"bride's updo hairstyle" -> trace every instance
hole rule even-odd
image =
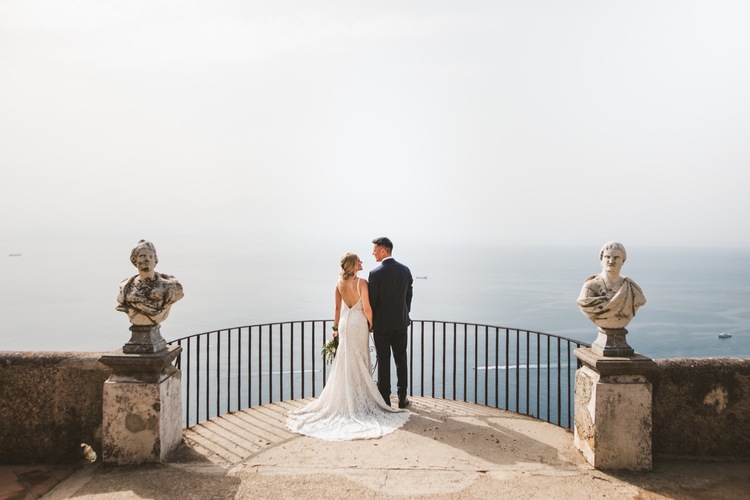
[[[348,279],[356,275],[358,271],[358,264],[357,266],[359,260],[357,254],[349,252],[344,255],[341,259],[340,263],[341,269],[340,275],[342,280]]]

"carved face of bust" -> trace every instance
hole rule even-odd
[[[604,250],[602,254],[601,261],[602,267],[605,272],[617,275],[619,275],[625,260],[623,254],[624,253],[617,249],[613,248]]]
[[[153,273],[156,263],[156,254],[147,248],[143,248],[138,251],[136,257],[135,264],[139,272],[144,273]]]

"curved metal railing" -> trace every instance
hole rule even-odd
[[[572,352],[576,348],[590,345],[579,341],[546,333],[482,324],[425,320],[414,320],[409,328],[409,395],[467,401],[532,416],[563,427],[572,428],[574,376],[578,363]],[[182,372],[184,425],[189,426],[230,412],[273,402],[318,396],[326,382],[330,366],[326,365],[321,354],[322,345],[330,336],[331,320],[306,320],[237,327],[197,334],[171,341],[184,349],[176,363]]]

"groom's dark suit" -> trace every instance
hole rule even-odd
[[[378,360],[378,388],[386,403],[390,405],[391,383],[391,350],[396,364],[398,397],[405,400],[408,383],[407,356],[407,331],[410,324],[409,315],[413,291],[413,279],[409,268],[390,257],[383,260],[380,265],[369,273],[369,296],[373,314],[373,334]]]

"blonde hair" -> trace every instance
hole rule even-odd
[[[358,271],[358,263],[359,259],[356,253],[349,252],[343,255],[340,261],[340,265],[341,269],[340,274],[341,279],[344,280],[348,279],[357,275]]]

